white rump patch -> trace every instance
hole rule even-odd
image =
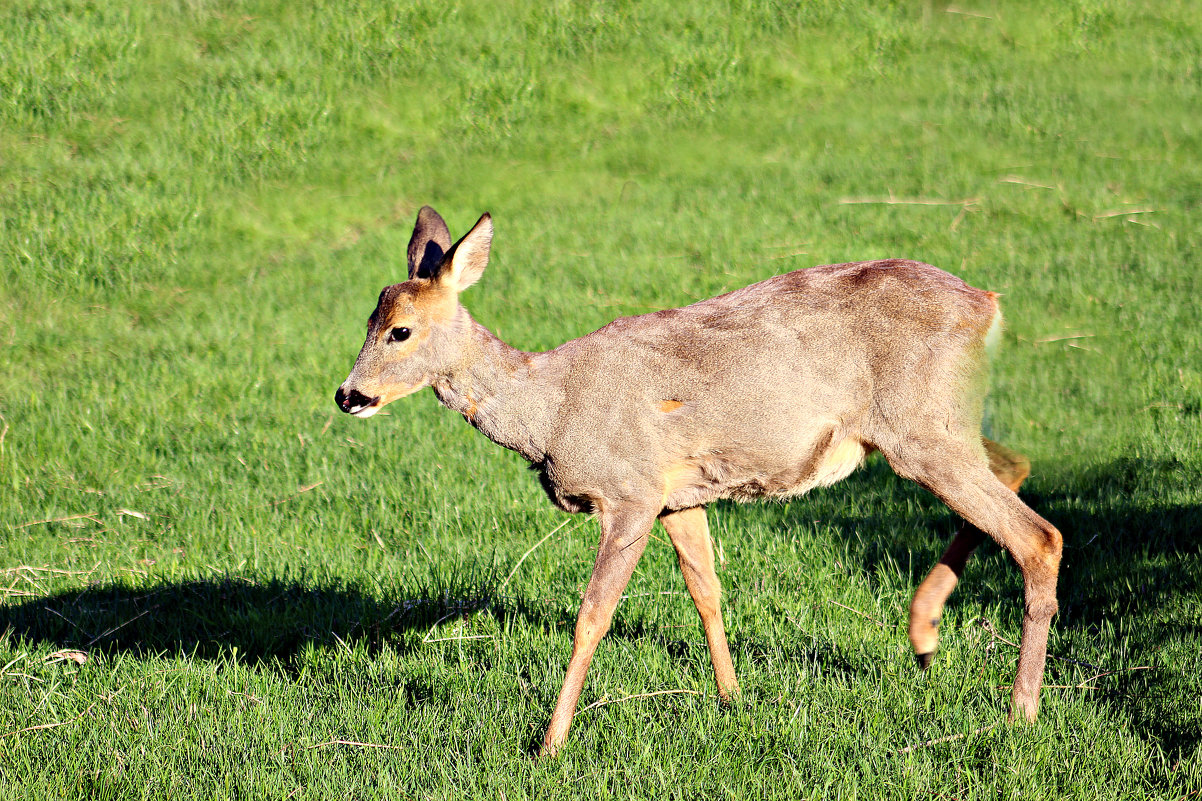
[[[984,339],[986,353],[991,359],[997,351],[1001,341],[1002,332],[1004,327],[1003,317],[999,306]]]

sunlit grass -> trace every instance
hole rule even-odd
[[[1181,797],[1200,789],[1202,563],[1199,558],[1202,384],[1196,260],[1202,187],[1202,19],[1188,2],[1136,7],[1104,0],[1047,6],[835,3],[665,4],[220,3],[197,0],[137,4],[17,1],[0,10],[0,592],[0,792],[12,798],[671,797]],[[888,255],[924,259],[1001,294],[1008,324],[988,415],[991,434],[1033,458],[1027,500],[1066,533],[1066,552],[1040,723],[986,728],[1003,720],[1022,608],[1018,572],[994,546],[983,547],[949,606],[933,670],[918,674],[904,633],[905,605],[957,523],[936,500],[874,462],[845,483],[787,504],[711,507],[735,666],[747,697],[731,711],[717,705],[703,638],[671,553],[658,529],[587,680],[580,717],[558,762],[532,762],[570,654],[572,624],[597,537],[595,521],[574,518],[513,566],[566,517],[549,506],[522,460],[493,446],[423,393],[366,423],[336,413],[331,395],[349,369],[380,286],[400,279],[414,212],[433,203],[459,235],[486,209],[498,225],[492,266],[464,300],[476,317],[519,348],[549,348],[625,314],[683,304],[786,270]]]

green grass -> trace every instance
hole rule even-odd
[[[1202,790],[1202,325],[1196,262],[1202,236],[1202,13],[1190,2],[940,3],[587,3],[283,2],[17,0],[0,7],[0,796],[10,798],[550,798],[554,797],[1183,798]],[[874,462],[842,484],[785,504],[711,507],[733,655],[746,699],[730,711],[718,707],[701,630],[664,536],[658,529],[586,682],[581,713],[560,760],[531,761],[563,677],[576,607],[591,566],[597,523],[554,511],[519,458],[490,444],[424,392],[367,423],[335,413],[331,395],[350,367],[379,288],[401,278],[412,217],[423,202],[437,206],[459,235],[486,209],[498,224],[492,267],[464,299],[475,316],[519,348],[549,348],[625,314],[678,305],[810,264],[897,255],[931,261],[1003,296],[1009,326],[995,372],[989,430],[1036,465],[1024,495],[1065,533],[1066,549],[1040,722],[973,733],[1003,719],[1022,610],[1018,572],[996,546],[983,547],[949,606],[933,670],[918,674],[903,630],[907,601],[957,523],[936,500]],[[947,206],[845,202],[889,198],[949,201]],[[86,652],[83,664],[51,656],[66,648]],[[568,520],[512,574],[524,552]]]

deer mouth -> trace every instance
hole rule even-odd
[[[373,416],[381,407],[383,405],[377,402],[370,405],[351,409],[348,413],[360,418],[367,418]]]
[[[362,418],[366,418],[375,414],[383,405],[379,396],[369,397],[354,389],[347,392],[340,386],[335,395],[336,405],[344,412]]]

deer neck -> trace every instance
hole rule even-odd
[[[530,354],[511,347],[474,320],[461,308],[460,312],[466,322],[466,345],[454,365],[433,383],[434,392],[444,406],[463,415],[465,419],[495,443],[519,453],[531,462],[538,463],[544,458],[551,427],[554,389],[547,384],[539,368],[539,354]]]

